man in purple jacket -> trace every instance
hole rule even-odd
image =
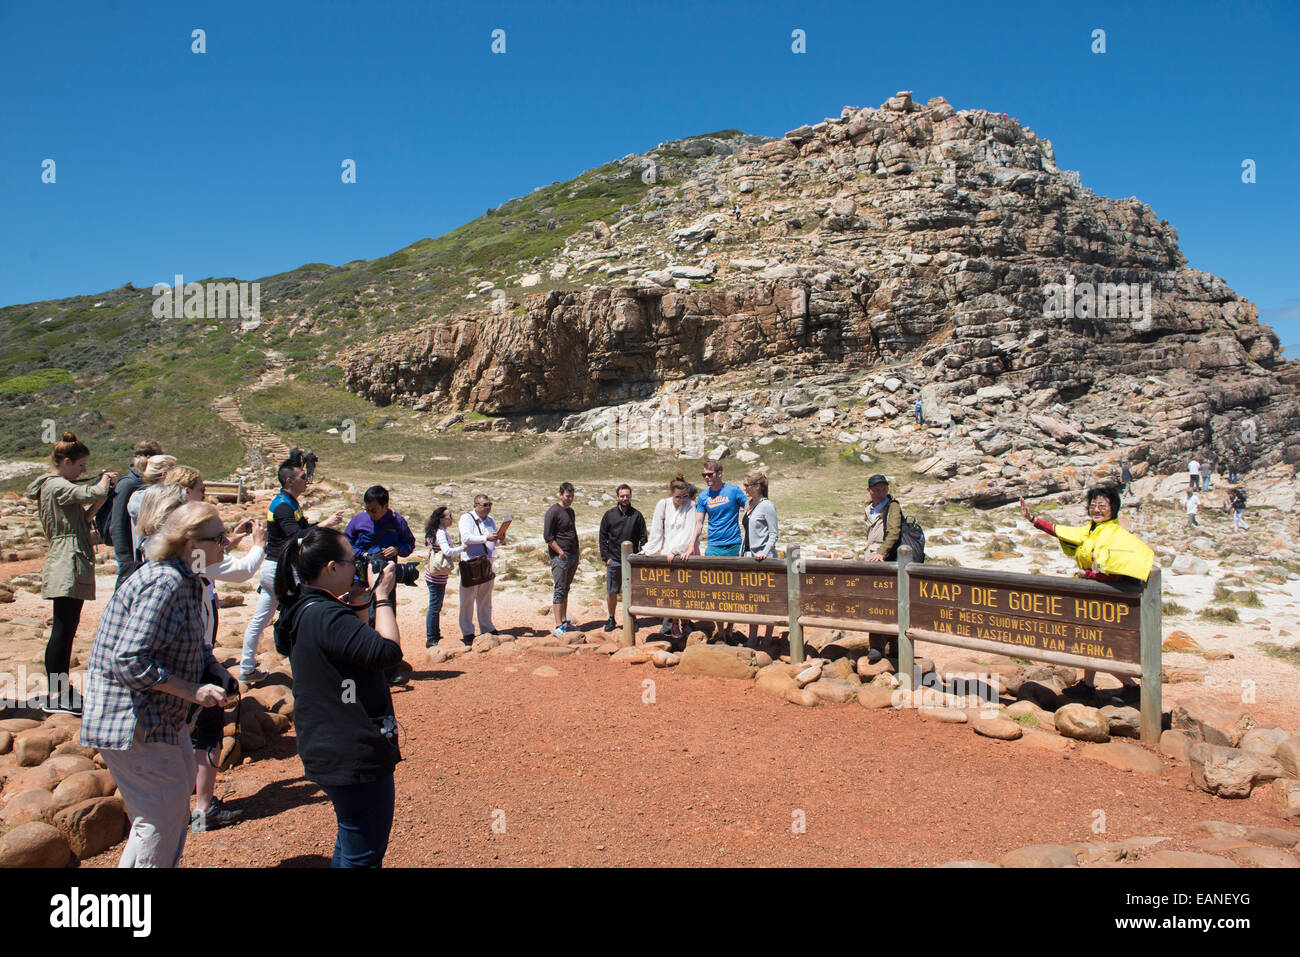
[[[415,539],[405,518],[388,507],[389,495],[384,486],[374,485],[366,490],[363,497],[365,512],[356,514],[343,531],[352,546],[357,564],[357,575],[359,579],[366,562],[375,556],[394,561],[410,555],[415,549]],[[409,681],[409,676],[399,667],[385,670],[391,684],[402,685]]]

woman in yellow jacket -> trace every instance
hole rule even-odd
[[[1121,501],[1117,491],[1110,487],[1098,487],[1088,490],[1086,499],[1090,525],[1077,527],[1055,524],[1041,518],[1034,518],[1024,498],[1020,498],[1021,514],[1037,528],[1056,537],[1066,555],[1075,559],[1080,570],[1078,576],[1104,581],[1115,581],[1127,578],[1141,582],[1147,581],[1154,563],[1154,553],[1149,547],[1119,525],[1117,517]],[[1089,699],[1096,697],[1095,671],[1085,669],[1083,679],[1063,691],[1066,697]],[[1122,685],[1118,697],[1125,702],[1137,700],[1140,688],[1132,679],[1125,676],[1116,676]]]

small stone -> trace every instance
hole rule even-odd
[[[652,658],[652,664],[657,668],[664,668],[673,667],[679,664],[681,658],[678,654],[662,650],[654,650]]]
[[[533,670],[532,677],[548,678],[552,678],[560,676],[558,670],[551,666],[547,665],[543,665]]]
[[[13,750],[18,767],[34,767],[44,762],[51,754],[53,746],[49,733],[42,730],[30,730],[18,734],[13,743]]]
[[[773,664],[758,670],[755,685],[756,690],[784,698],[788,692],[799,689],[795,680],[789,673],[788,666],[781,664]]]
[[[969,721],[964,710],[954,708],[934,707],[923,707],[916,709],[917,713],[922,720],[953,724],[965,724]]]
[[[1245,836],[1246,840],[1256,844],[1287,849],[1294,848],[1300,841],[1300,835],[1295,832],[1281,828],[1263,827],[1252,827],[1247,829]]]
[[[894,692],[888,688],[873,684],[865,686],[858,691],[857,699],[859,704],[868,709],[880,709],[892,707]]]
[[[935,866],[938,868],[957,868],[961,869],[978,868],[997,868],[1001,865],[991,862],[979,860],[957,860]]]
[[[1192,825],[1192,830],[1216,839],[1243,839],[1248,831],[1246,826],[1229,822],[1209,820],[1203,820]]]
[[[786,700],[792,703],[805,707],[815,707],[820,699],[811,691],[805,688],[804,689],[792,688],[785,695]]]
[[[795,677],[795,681],[800,687],[804,687],[811,683],[818,681],[821,677],[822,673],[822,666],[819,664],[814,664],[800,671]]]
[[[758,671],[753,662],[754,652],[748,648],[723,645],[694,645],[686,648],[681,657],[678,674],[687,675],[703,675],[739,679],[752,679]]]
[[[622,662],[629,664],[643,664],[652,660],[653,652],[641,646],[629,646],[621,648],[612,654],[610,660]]]
[[[1276,847],[1249,847],[1231,852],[1235,858],[1242,861],[1259,867],[1278,868],[1295,868],[1300,867],[1300,861],[1291,853]]]
[[[1082,750],[1082,757],[1101,761],[1121,770],[1154,776],[1159,776],[1163,770],[1163,763],[1158,755],[1137,745],[1124,742],[1113,741],[1104,743],[1088,743]]]
[[[1133,707],[1106,706],[1099,709],[1101,716],[1107,720],[1110,737],[1140,738],[1140,711]]]
[[[0,755],[6,755],[12,750],[13,740],[13,734],[8,731],[0,731]]]
[[[1234,868],[1238,865],[1225,858],[1210,854],[1162,849],[1140,860],[1136,866],[1147,868]]]
[[[1058,845],[1033,845],[1020,848],[1007,853],[998,861],[1003,868],[1045,868],[1078,867],[1077,857],[1070,848]]]
[[[485,653],[495,648],[500,644],[500,640],[496,636],[489,634],[482,634],[475,637],[471,645],[471,651],[477,653]]]
[[[1073,750],[1073,746],[1070,741],[1056,734],[1032,728],[1023,729],[1020,742],[1055,752],[1059,754]]]
[[[839,704],[845,704],[851,702],[856,696],[861,687],[860,683],[855,674],[853,679],[824,677],[812,684],[806,686],[805,690],[809,690],[821,701]]]
[[[1015,722],[1005,718],[997,717],[979,718],[972,722],[972,728],[976,734],[998,740],[1011,741],[1020,739],[1023,735],[1023,729]]]
[[[1159,743],[1160,752],[1166,756],[1179,761],[1187,761],[1190,748],[1194,741],[1187,733],[1179,731],[1167,730],[1162,733]]]
[[[1162,651],[1200,650],[1201,646],[1195,639],[1186,632],[1181,630],[1172,630],[1162,643]]]
[[[1101,714],[1099,710],[1079,703],[1072,703],[1064,706],[1055,713],[1056,729],[1061,735],[1078,740],[1093,742],[1104,742],[1110,740],[1109,723]]]

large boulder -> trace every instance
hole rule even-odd
[[[58,785],[53,792],[53,810],[58,810],[93,798],[110,796],[113,792],[114,785],[109,772],[97,770],[84,770],[72,774]]]
[[[848,678],[829,677],[824,676],[817,681],[807,685],[806,689],[816,695],[819,701],[840,704],[845,704],[853,701],[861,687],[861,683],[855,674]]]
[[[119,842],[125,835],[128,823],[121,797],[100,797],[86,800],[61,810],[54,815],[53,823],[65,836],[74,855],[80,860],[96,855]]]
[[[1139,710],[1130,706],[1105,706],[1098,710],[1108,723],[1110,737],[1140,738],[1140,714]]]
[[[1300,781],[1288,779],[1278,779],[1273,782],[1273,794],[1275,807],[1284,819],[1291,821],[1300,822]]]
[[[1286,774],[1293,778],[1300,778],[1300,735],[1294,735],[1278,744],[1275,750],[1274,756],[1284,770]]]
[[[1197,698],[1176,706],[1173,711],[1171,725],[1173,730],[1183,731],[1193,738],[1209,744],[1233,748],[1238,747],[1243,737],[1255,724],[1251,715],[1243,709],[1225,705],[1207,699]]]
[[[754,679],[758,669],[755,662],[755,653],[752,649],[722,645],[699,644],[688,647],[683,651],[677,674],[698,675],[742,679]]]
[[[1109,722],[1099,710],[1080,703],[1070,703],[1059,709],[1055,714],[1056,730],[1063,736],[1087,742],[1106,742],[1110,739]]]
[[[12,827],[32,821],[46,819],[50,813],[55,800],[51,792],[41,789],[30,789],[18,793],[8,800],[0,811],[0,823],[8,827]]]
[[[60,868],[68,866],[74,858],[66,838],[58,828],[41,821],[31,821],[18,826],[0,837],[0,868]]]
[[[264,685],[246,692],[242,697],[258,702],[267,711],[282,714],[292,719],[294,711],[294,698],[292,690],[282,685]]]
[[[1198,788],[1216,796],[1227,798],[1247,798],[1256,784],[1281,778],[1284,773],[1278,762],[1240,749],[1210,744],[1198,740],[1188,751],[1192,779]]]
[[[1239,747],[1249,752],[1270,758],[1275,758],[1278,747],[1288,739],[1289,735],[1284,729],[1276,727],[1264,728],[1256,727],[1246,732],[1242,737]]]

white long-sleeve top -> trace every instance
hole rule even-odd
[[[464,555],[471,558],[486,554],[491,562],[494,558],[496,542],[486,540],[488,536],[496,533],[497,525],[491,516],[479,520],[477,513],[471,511],[462,516],[458,525],[460,539],[464,548]]]
[[[465,551],[464,546],[453,545],[447,532],[447,528],[439,528],[436,533],[434,542],[431,546],[430,561],[434,551],[440,552],[447,557],[449,561],[455,562]],[[425,581],[445,584],[450,574],[445,572],[435,576],[429,570],[427,566],[424,576]]]
[[[264,559],[265,553],[263,546],[254,545],[243,558],[231,556],[205,569],[203,574],[207,582],[211,597],[215,602],[216,596],[214,581],[237,583],[249,580],[257,574]],[[209,647],[213,646],[215,625],[211,602],[203,602],[201,610],[205,642]]]
[[[667,555],[689,553],[693,547],[695,515],[695,507],[688,497],[680,508],[675,508],[671,496],[657,502],[651,524],[645,554],[654,555]]]

